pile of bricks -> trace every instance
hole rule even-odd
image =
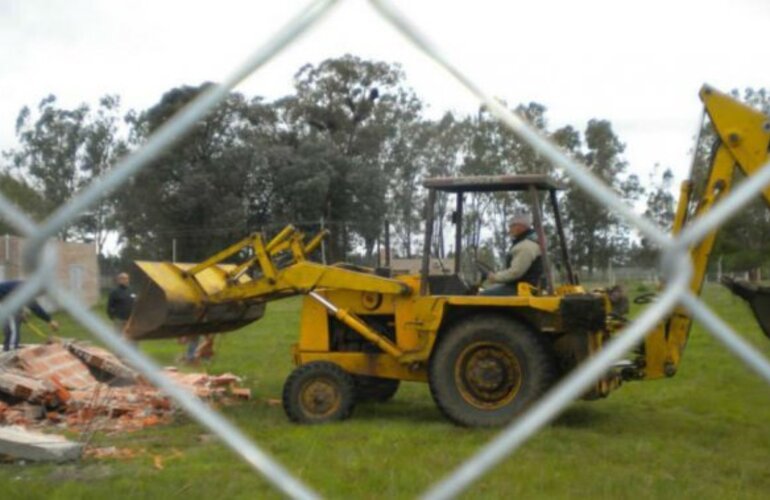
[[[109,432],[129,431],[170,421],[175,413],[175,408],[164,394],[149,384],[133,370],[108,351],[82,342],[61,341],[49,344],[30,346],[0,355],[0,425],[20,425],[28,428],[55,427],[76,431],[99,430]],[[203,399],[225,403],[250,397],[249,390],[238,386],[240,379],[232,374],[214,376],[200,373],[182,373],[173,368],[166,368],[165,373],[180,385]]]

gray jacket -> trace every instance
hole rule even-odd
[[[526,238],[513,245],[511,252],[511,260],[510,265],[507,269],[491,274],[492,279],[496,282],[501,283],[508,283],[513,282],[525,275],[536,259],[542,255],[540,245],[536,242],[528,238]]]

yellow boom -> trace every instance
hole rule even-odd
[[[747,177],[755,174],[768,160],[768,148],[770,144],[770,122],[767,116],[708,86],[701,88],[700,97],[719,138],[719,144],[711,159],[705,190],[698,199],[694,199],[694,182],[692,178],[682,182],[681,192],[673,228],[675,234],[679,234],[688,222],[705,214],[731,190],[736,167]],[[688,339],[692,318],[684,308],[678,307],[668,320],[648,336],[645,343],[646,366],[644,378],[649,379],[673,376],[676,372]],[[700,294],[712,249],[716,238],[716,232],[712,232],[691,250],[694,271],[690,286],[695,295]],[[764,201],[770,206],[770,186],[763,191]],[[693,201],[697,203],[693,214],[688,213]],[[768,323],[758,316],[760,324]]]
[[[319,246],[325,233],[319,233],[305,245],[304,235],[292,226],[288,226],[266,245],[260,234],[254,234],[198,264],[137,261],[136,265],[143,275],[139,296],[127,328],[130,337],[137,340],[177,337],[196,334],[220,333],[236,329],[261,318],[268,301],[299,294],[307,294],[318,288],[343,288],[351,291],[404,295],[412,292],[403,282],[337,266],[322,265],[307,260],[306,256]],[[225,264],[221,262],[239,255],[246,255],[239,263]],[[375,334],[359,326],[360,333],[372,341]],[[352,324],[357,321],[342,311],[342,315]]]

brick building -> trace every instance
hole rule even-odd
[[[95,305],[99,299],[99,272],[95,244],[83,243],[63,242],[57,241],[58,265],[56,273],[59,284],[78,296],[86,305],[91,306]],[[0,238],[0,280],[23,279],[24,275],[22,268],[22,253],[25,239],[15,236],[3,234]],[[50,310],[50,303],[46,302],[43,306]]]

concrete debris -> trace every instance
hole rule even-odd
[[[0,430],[0,456],[16,460],[47,461],[54,461],[58,462],[78,459],[82,455],[83,444],[72,442],[61,436],[40,433],[31,431],[18,426],[2,426]]]
[[[54,395],[55,387],[49,382],[28,376],[25,372],[12,369],[0,372],[0,391],[16,398],[38,403],[45,402],[46,399]]]
[[[65,341],[43,345],[26,346],[0,359],[0,425],[17,425],[36,428],[56,428],[79,432],[122,432],[170,422],[177,411],[170,399],[109,352],[82,342]],[[172,367],[164,368],[164,373],[186,390],[203,399],[225,404],[250,398],[250,390],[239,387],[241,379],[233,374],[211,375],[200,373],[183,373]]]
[[[139,381],[139,377],[138,373],[121,362],[118,358],[108,351],[104,349],[86,344],[82,342],[65,342],[64,347],[75,356],[90,368],[101,371],[118,378],[133,381]]]
[[[97,383],[96,378],[92,375],[87,366],[60,344],[45,344],[27,347],[16,351],[17,366],[30,376],[39,380],[54,381],[68,389],[82,389],[91,387]]]

